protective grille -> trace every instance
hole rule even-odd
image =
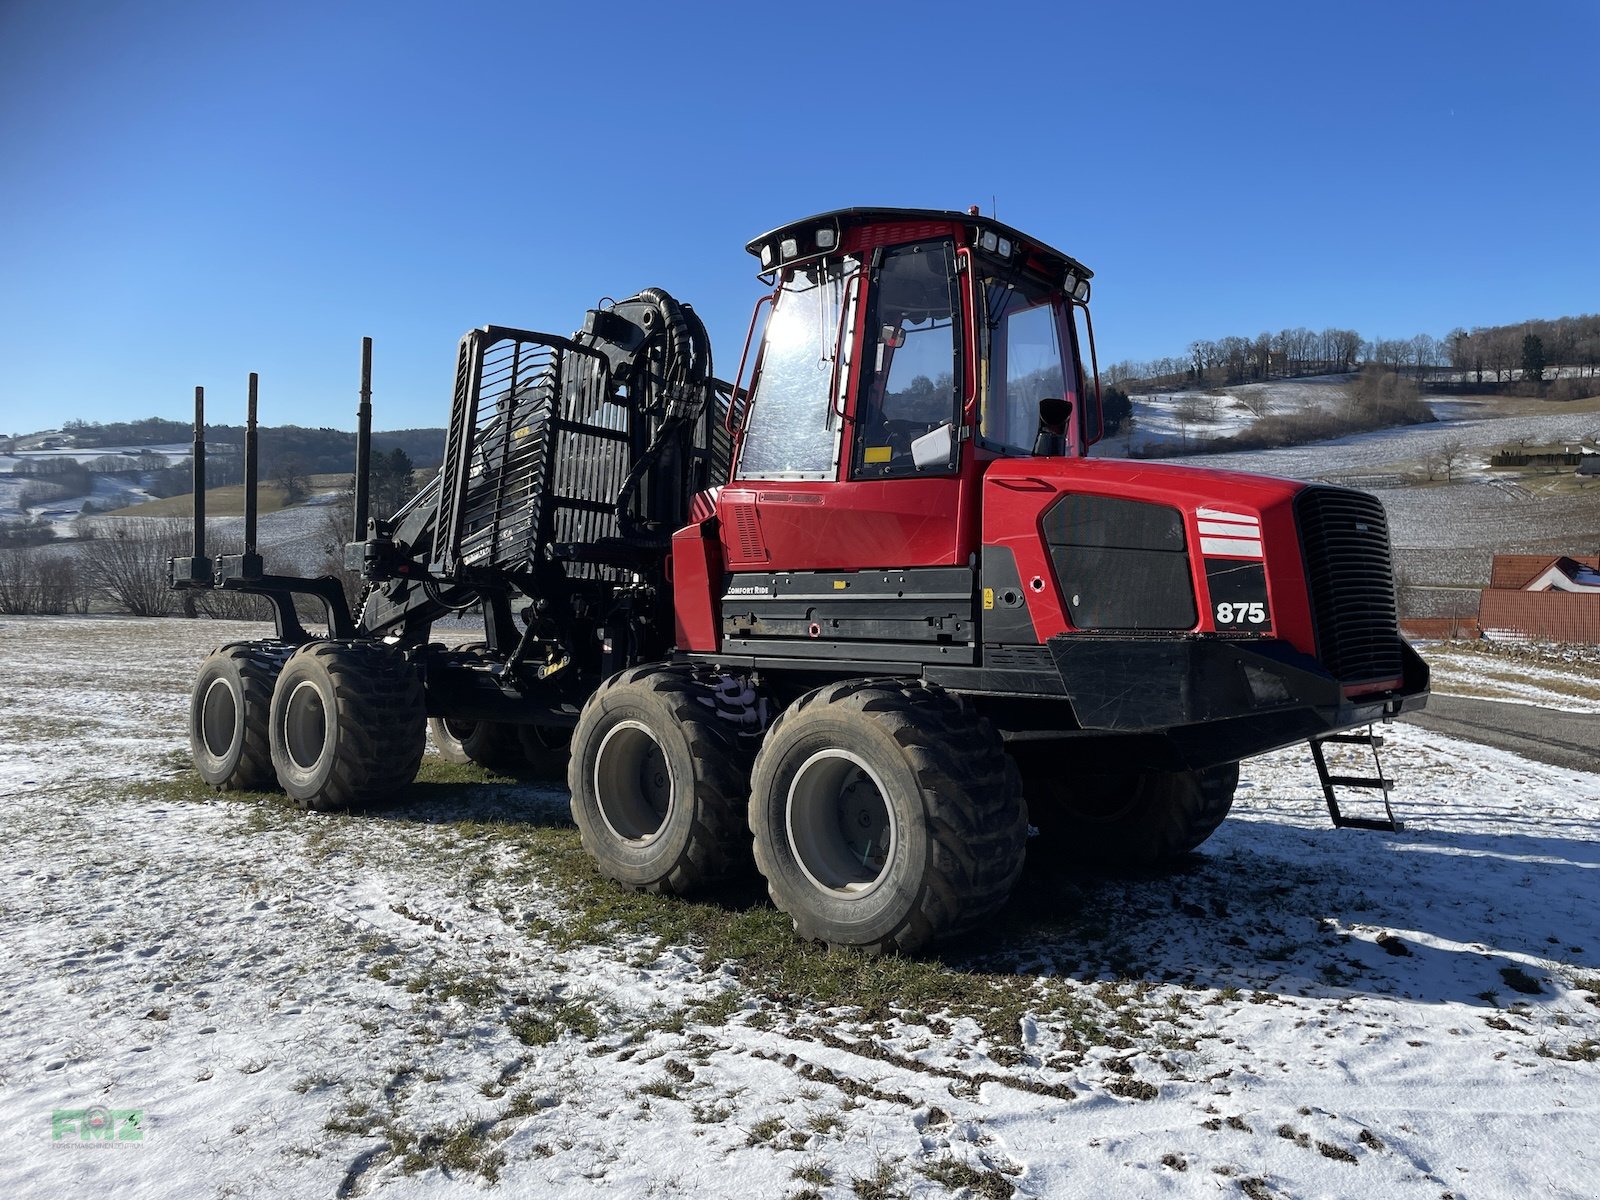
[[[614,505],[631,462],[626,409],[608,402],[603,358],[564,339],[491,327],[469,333],[462,341],[440,496],[441,564],[448,575],[473,566],[517,570],[539,561],[543,547],[573,543],[588,545],[618,534]],[[610,577],[615,570],[591,564],[573,564],[568,577]]]
[[[1307,488],[1296,500],[1296,512],[1301,538],[1320,660],[1334,676],[1346,684],[1402,677],[1403,669],[1391,551],[1386,518],[1381,502],[1368,493],[1331,487]]]

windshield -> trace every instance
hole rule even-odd
[[[984,442],[1007,453],[1032,454],[1039,427],[1039,400],[1049,397],[1076,401],[1076,389],[1069,384],[1075,374],[1067,369],[1057,296],[1051,289],[1024,281],[1011,283],[992,277],[982,280],[987,320],[988,368],[980,433]]]
[[[835,355],[840,341],[840,309],[846,268],[836,263],[800,270],[785,281],[765,331],[735,478],[831,478],[836,468],[838,429],[832,405],[836,375]]]

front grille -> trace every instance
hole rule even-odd
[[[1400,678],[1404,672],[1387,520],[1380,500],[1368,493],[1318,485],[1304,490],[1295,502],[1320,660],[1333,676],[1346,684]]]

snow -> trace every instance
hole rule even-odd
[[[1487,416],[1473,403],[1431,396],[1426,401],[1439,420],[1429,425],[1383,429],[1280,449],[1182,457],[1185,464],[1213,465],[1292,478],[1325,478],[1330,471],[1357,472],[1423,461],[1451,441],[1482,452],[1523,441],[1536,445],[1600,441],[1600,413],[1555,411],[1539,415]],[[1181,450],[1186,444],[1234,435],[1251,425],[1260,396],[1267,397],[1267,411],[1275,415],[1347,404],[1344,390],[1356,377],[1340,375],[1242,385],[1230,388],[1132,395],[1133,428],[1095,446],[1096,457],[1122,457],[1133,451],[1157,455]]]
[[[1235,814],[1184,872],[1140,880],[1031,874],[983,946],[951,951],[950,970],[1021,981],[1029,1000],[1011,1036],[985,1029],[960,1007],[878,1021],[745,987],[737,963],[703,962],[693,942],[631,937],[558,940],[572,905],[538,855],[536,833],[569,837],[562,787],[516,784],[410,797],[380,814],[303,817],[281,802],[181,799],[187,684],[207,647],[260,630],[234,623],[40,618],[0,624],[7,687],[0,699],[0,786],[7,834],[0,1009],[0,1186],[7,1196],[439,1196],[481,1194],[490,1184],[471,1165],[430,1166],[424,1136],[475,1124],[506,1196],[785,1196],[815,1194],[1093,1196],[1585,1197],[1600,1171],[1600,1009],[1599,775],[1558,770],[1400,723],[1385,750],[1407,829],[1391,834],[1329,829],[1306,754],[1285,751],[1245,763]],[[51,1112],[94,1105],[144,1111],[141,1144],[53,1142]],[[562,1024],[562,1013],[591,1013],[592,1029],[519,1041],[518,1019]]]
[[[1519,646],[1497,650],[1470,641],[1419,643],[1418,648],[1433,670],[1433,693],[1520,703],[1567,712],[1600,713],[1600,648]]]

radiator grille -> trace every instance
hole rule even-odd
[[[1319,656],[1328,671],[1345,684],[1401,678],[1403,666],[1391,551],[1386,517],[1380,500],[1367,493],[1340,488],[1311,486],[1296,499],[1296,512],[1305,561]]]

